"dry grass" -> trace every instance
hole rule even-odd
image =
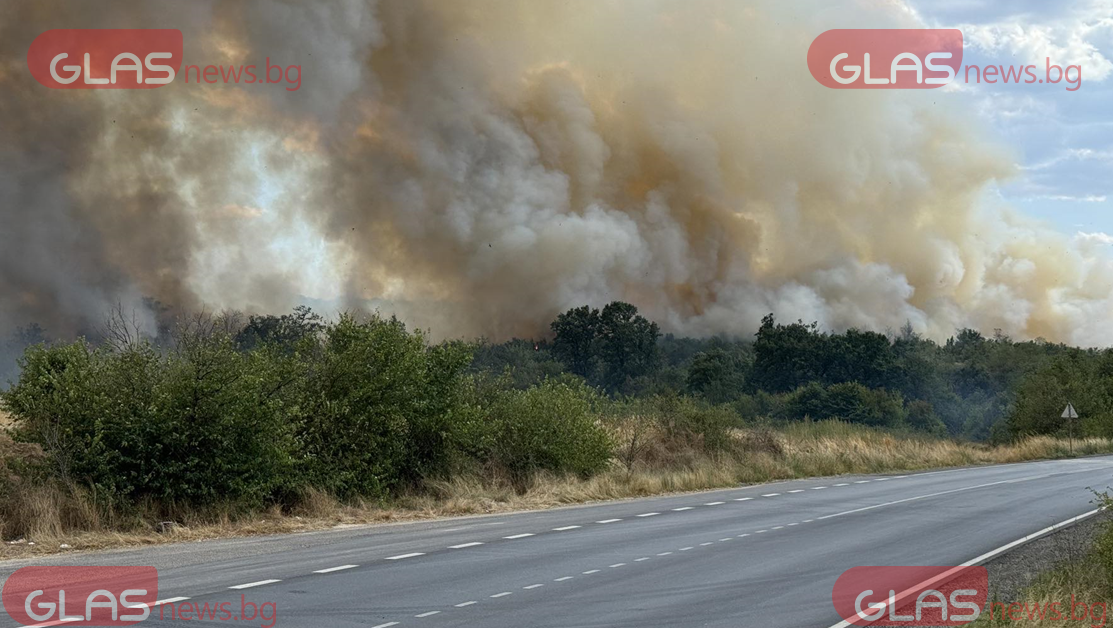
[[[182,512],[168,530],[159,531],[156,507],[141,508],[127,519],[111,512],[86,491],[47,486],[23,486],[0,514],[0,530],[26,530],[26,542],[0,545],[0,558],[57,552],[63,543],[76,550],[143,545],[241,535],[304,531],[340,526],[537,509],[586,502],[720,488],[786,479],[858,473],[875,473],[1065,457],[1069,454],[1067,442],[1040,436],[1012,446],[997,447],[909,436],[905,437],[834,422],[794,424],[781,429],[760,428],[734,431],[730,453],[708,456],[691,443],[676,442],[660,433],[640,434],[647,444],[626,460],[589,479],[538,474],[524,487],[496,474],[460,474],[450,480],[429,481],[421,493],[405,496],[388,505],[359,502],[344,504],[321,492],[307,491],[292,512],[273,510],[246,512],[230,507]],[[1102,439],[1075,440],[1074,455],[1113,452],[1113,442]],[[620,447],[627,434],[616,433]]]

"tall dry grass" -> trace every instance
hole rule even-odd
[[[656,426],[631,429],[628,424],[612,425],[619,455],[608,470],[588,478],[537,473],[524,483],[489,469],[462,471],[449,479],[427,481],[424,486],[387,504],[359,501],[343,503],[318,490],[306,489],[289,509],[245,510],[232,505],[173,511],[173,525],[161,526],[165,505],[139,504],[122,515],[87,490],[48,483],[17,483],[0,508],[0,533],[7,542],[17,535],[27,542],[0,545],[0,558],[57,551],[63,543],[77,550],[230,536],[309,530],[336,526],[543,508],[576,503],[729,487],[787,479],[848,474],[889,472],[1055,458],[1071,455],[1067,441],[1038,436],[1013,445],[993,447],[985,445],[894,434],[839,422],[796,423],[777,428],[761,427],[730,431],[730,446],[711,454],[699,442],[666,433]],[[1093,438],[1075,441],[1073,455],[1113,452],[1113,441]],[[2,464],[4,435],[0,433],[0,460]]]

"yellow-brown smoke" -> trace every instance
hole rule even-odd
[[[223,2],[99,7],[29,3],[1,18],[0,121],[0,323],[38,319],[71,332],[97,317],[108,303],[152,298],[172,307],[288,308],[303,295],[381,307],[439,335],[540,335],[557,311],[582,304],[628,299],[671,332],[751,334],[764,313],[819,322],[825,328],[895,329],[906,323],[938,339],[963,326],[1088,345],[1113,344],[1113,269],[1104,254],[1012,213],[987,192],[1012,170],[1010,155],[982,135],[956,91],[828,91],[807,74],[806,49],[817,34],[832,27],[915,26],[889,3],[861,3],[831,15],[825,2],[487,1],[402,0],[376,3]],[[150,92],[50,92],[30,80],[22,57],[34,34],[51,27],[180,27],[186,36],[186,63],[300,63],[302,87],[173,84]]]

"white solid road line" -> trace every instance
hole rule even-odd
[[[568,525],[570,526],[565,526],[561,527],[553,528],[553,531],[564,531],[581,528],[580,527],[582,526],[576,525]]]
[[[1007,483],[1015,483],[1050,477],[1057,474],[1043,474],[1043,475],[1023,477],[1011,480],[1005,480],[944,491],[907,498],[879,504],[818,517],[819,520],[823,520],[870,510],[883,507],[939,496],[994,486]]]
[[[1099,513],[1102,509],[1098,508],[1053,525],[994,549],[910,588],[897,595],[889,600],[899,606],[905,599],[916,592],[940,582],[948,580],[951,576],[964,568],[974,566],[988,561],[1018,546],[1046,535],[1061,528],[1066,527]],[[845,620],[830,627],[831,628],[847,628],[853,624]]]
[[[534,533],[524,533],[504,537],[502,538],[511,540],[524,538],[534,536]]]
[[[424,555],[424,553],[418,552],[413,553],[409,553],[390,557],[388,557],[384,560],[398,560],[416,557]]]
[[[413,616],[416,618],[422,618],[427,617],[438,614],[441,612],[439,611],[431,611],[424,613]]]
[[[613,519],[608,519],[597,521],[596,522],[596,523],[601,524],[607,524],[622,521],[622,519],[618,518],[611,518]]]
[[[313,573],[322,574],[330,573],[349,569],[358,567],[358,565],[351,564],[345,565],[324,569],[313,571]]]
[[[269,579],[255,582],[231,586],[227,588],[231,589],[237,589],[235,590],[250,588],[279,582],[282,580],[276,579]]]
[[[478,546],[483,545],[483,542],[468,542],[470,543],[465,543],[457,545],[451,546],[448,548],[453,549],[461,549]]]

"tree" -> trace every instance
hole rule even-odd
[[[273,344],[291,352],[294,346],[303,339],[317,334],[324,329],[324,322],[321,316],[312,311],[308,306],[296,306],[292,313],[279,316],[269,315],[261,316],[252,314],[247,325],[236,336],[236,345],[241,350],[250,350],[265,344]]]
[[[625,384],[629,380],[652,373],[660,364],[657,343],[660,333],[658,325],[639,315],[636,307],[628,303],[616,301],[605,306],[602,311],[586,306],[572,309],[558,316],[551,326],[555,336],[552,345],[553,354],[565,364],[573,373],[613,391]]]
[[[587,305],[571,309],[559,315],[550,326],[555,335],[552,345],[553,354],[572,372],[585,378],[592,376],[594,369],[595,346],[599,325],[599,311]]]

